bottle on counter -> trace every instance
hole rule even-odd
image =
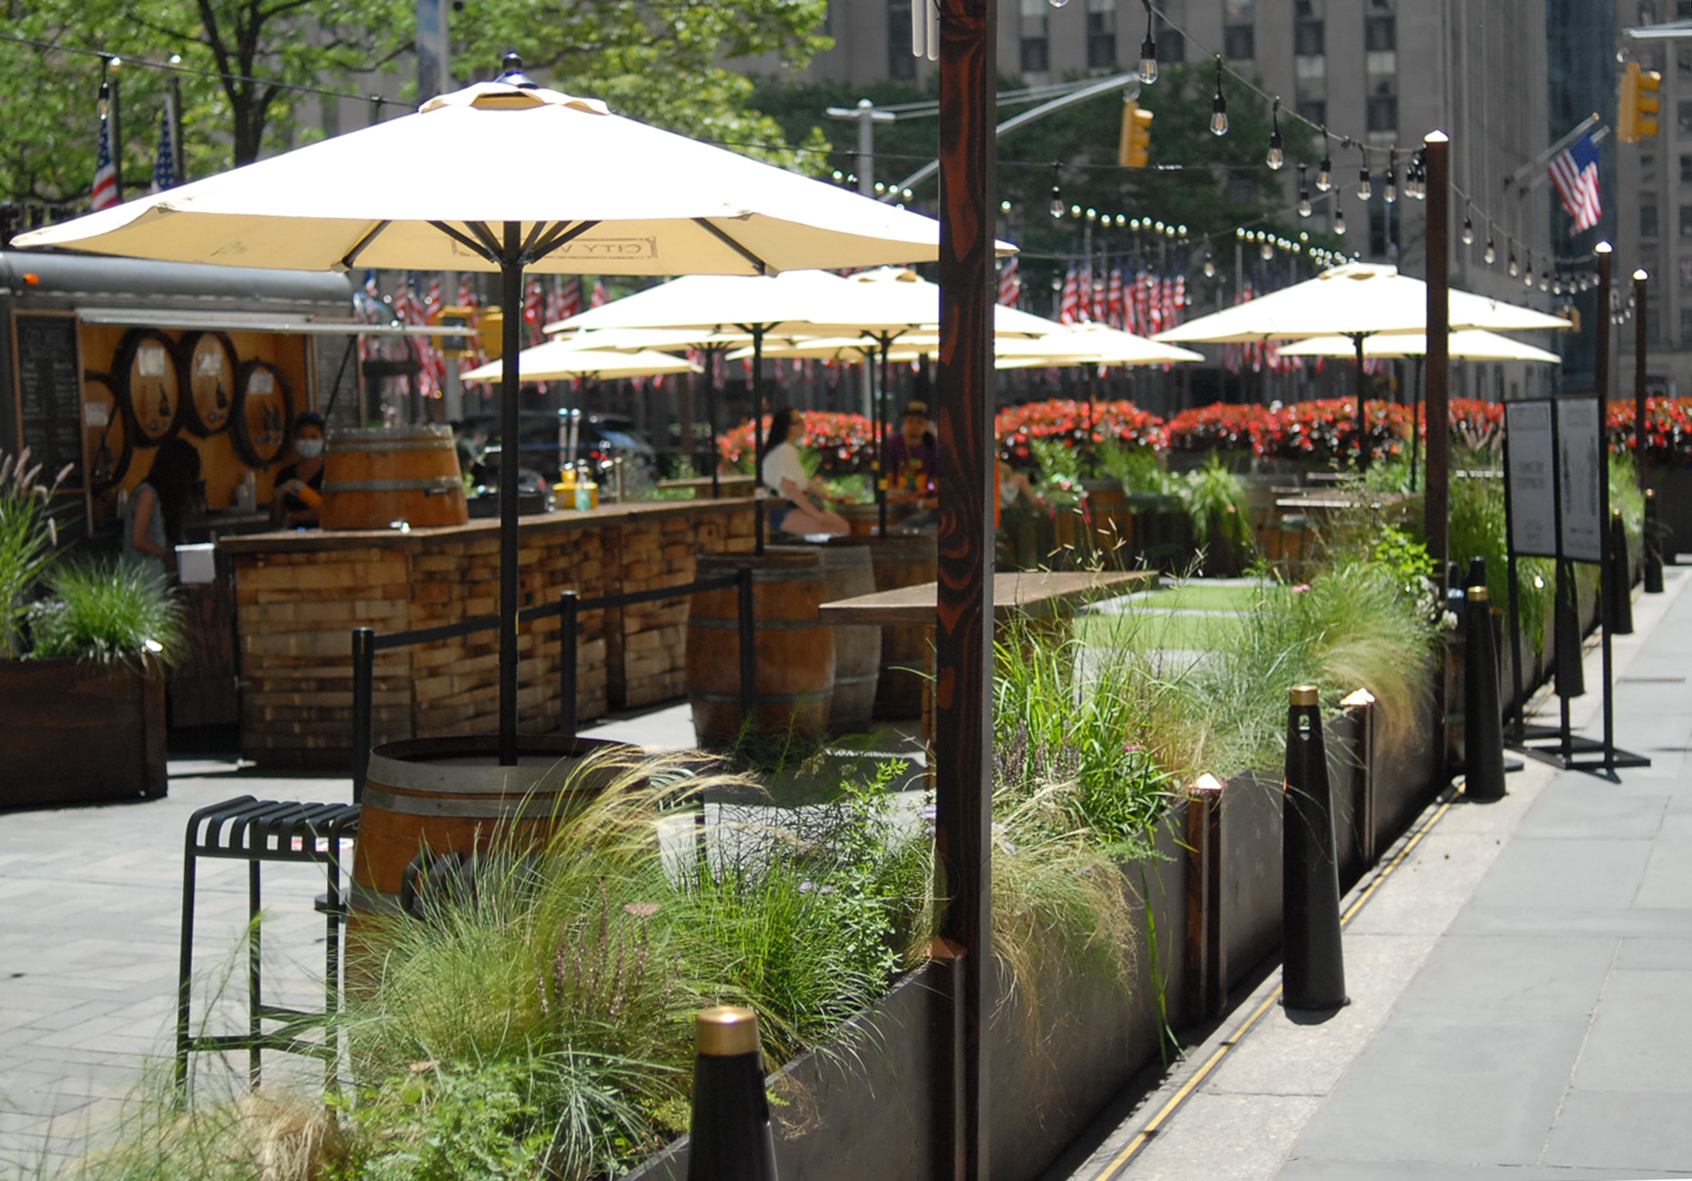
[[[257,507],[256,496],[256,474],[249,468],[243,474],[236,487],[236,505],[241,511],[248,512],[256,511]]]

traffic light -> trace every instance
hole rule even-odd
[[[1148,165],[1151,127],[1155,113],[1143,109],[1134,101],[1124,102],[1118,161],[1120,165],[1128,167],[1144,167]]]
[[[1624,143],[1637,143],[1642,137],[1659,135],[1659,126],[1656,116],[1660,108],[1659,94],[1661,83],[1660,72],[1643,70],[1637,61],[1629,62],[1621,80],[1617,119],[1617,138]]]
[[[503,351],[503,313],[499,307],[481,308],[476,317],[477,331],[483,354],[491,360],[500,358]]]

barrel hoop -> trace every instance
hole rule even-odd
[[[534,790],[536,784],[556,771],[556,763],[503,766],[490,765],[470,768],[460,764],[390,758],[378,750],[371,752],[366,778],[368,782],[400,790],[458,795],[523,796]]]
[[[756,619],[753,624],[756,631],[785,630],[825,629],[825,625],[814,620]],[[738,619],[730,619],[690,615],[689,626],[717,630],[738,630],[740,625]]]
[[[827,691],[817,691],[795,694],[780,694],[756,693],[753,699],[754,706],[777,705],[790,705],[828,701],[832,696],[832,689]],[[691,687],[688,691],[689,702],[740,705],[742,699],[738,693],[710,692]],[[365,798],[370,798],[367,791]]]
[[[451,437],[417,436],[403,439],[362,440],[338,438],[333,439],[333,450],[342,453],[351,453],[403,452],[433,450],[453,450],[455,445]]]
[[[349,909],[363,913],[393,916],[401,916],[405,913],[400,906],[399,894],[380,890],[354,882],[351,887],[349,901]]]
[[[343,494],[423,491],[427,493],[440,494],[462,491],[463,486],[460,478],[449,476],[427,478],[325,481],[323,488],[324,494]]]
[[[572,802],[569,796],[500,797],[483,795],[472,798],[458,798],[434,795],[396,794],[371,783],[362,795],[365,809],[404,815],[497,820],[524,819],[551,819],[559,815]]]

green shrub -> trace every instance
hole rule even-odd
[[[181,609],[164,576],[134,562],[115,558],[67,561],[56,565],[46,577],[50,598],[32,605],[28,613],[32,659],[66,658],[111,663],[134,659],[171,661],[182,648]]]

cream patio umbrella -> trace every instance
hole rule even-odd
[[[519,353],[519,378],[524,381],[542,381],[581,377],[593,377],[605,380],[696,372],[701,367],[682,358],[649,349],[627,352],[620,352],[584,347],[567,347],[573,342],[549,341]],[[492,382],[503,378],[503,361],[494,361],[465,373],[460,380],[467,382]]]
[[[996,342],[996,366],[1001,369],[1077,365],[1124,366],[1157,365],[1205,360],[1202,354],[1101,324],[1088,323],[1063,327],[1057,332],[1035,339],[1001,339]]]
[[[1427,287],[1423,280],[1400,274],[1394,266],[1354,263],[1331,268],[1315,277],[1227,309],[1198,318],[1156,335],[1155,339],[1168,342],[1254,343],[1289,341],[1318,336],[1344,336],[1353,344],[1360,469],[1366,467],[1370,457],[1365,417],[1364,340],[1382,333],[1425,333]],[[1555,316],[1453,288],[1449,293],[1448,327],[1452,330],[1478,328],[1493,331],[1527,331],[1566,328],[1567,322]]]
[[[354,266],[499,272],[507,310],[520,307],[524,271],[654,275],[702,272],[756,276],[801,268],[840,268],[935,259],[939,224],[927,218],[609,113],[603,103],[541,88],[527,78],[513,53],[501,78],[429,100],[417,112],[16,238],[15,247],[57,246],[105,254],[288,269],[347,270]],[[508,766],[517,760],[517,496],[507,495],[501,503],[499,762]],[[520,317],[506,316],[502,390],[504,435],[516,439]],[[516,488],[517,448],[502,461],[502,487]],[[420,175],[417,163],[431,159],[461,162]]]

